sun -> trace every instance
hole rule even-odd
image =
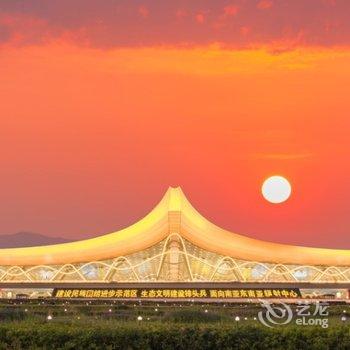
[[[290,197],[292,190],[290,182],[285,178],[281,176],[275,176],[267,178],[264,182],[261,189],[263,197],[268,201],[275,204],[281,203],[286,201]]]

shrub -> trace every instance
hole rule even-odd
[[[350,334],[348,326],[339,326],[326,329],[311,327],[300,327],[292,326],[276,329],[271,329],[258,325],[245,324],[241,325],[227,323],[195,324],[182,323],[122,322],[111,322],[103,321],[96,324],[86,323],[79,324],[18,322],[0,324],[0,349],[151,349],[175,349],[179,350],[186,349],[196,350],[217,349],[256,349],[260,350],[269,349],[281,349],[286,350],[293,349],[350,349]]]
[[[227,320],[228,317],[226,315],[217,313],[212,311],[206,312],[203,310],[192,310],[185,309],[172,311],[167,312],[164,316],[165,321],[187,323],[213,322],[224,321],[222,320]]]

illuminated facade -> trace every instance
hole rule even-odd
[[[263,282],[267,283],[280,282],[295,284],[296,282],[331,283],[350,283],[350,251],[301,247],[260,241],[221,229],[207,220],[194,209],[184,195],[180,188],[170,188],[161,201],[147,216],[135,224],[123,230],[88,240],[49,246],[9,249],[0,249],[0,283],[39,282],[51,283],[62,282],[242,282]]]

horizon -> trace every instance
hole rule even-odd
[[[0,248],[17,248],[33,246],[52,245],[67,243],[83,240],[95,238],[106,235],[111,234],[118,233],[132,225],[135,224],[144,218],[154,209],[158,206],[161,200],[160,200],[155,207],[154,207],[144,216],[140,218],[134,222],[130,225],[120,228],[110,232],[100,233],[91,234],[83,238],[79,237],[65,237],[57,235],[58,236],[52,236],[41,233],[28,231],[26,230],[8,234],[4,234],[0,233],[0,238],[3,238],[7,236],[11,237],[20,236],[25,238],[26,235],[35,240],[33,243],[26,241],[22,247],[21,242],[14,243],[10,246],[2,247],[4,242],[0,242]],[[347,250],[347,248],[337,248],[321,247],[309,245],[294,245],[297,246],[302,246],[316,248],[340,249]],[[230,231],[234,234],[236,234],[250,238],[255,238],[249,236],[251,235],[244,233]],[[169,186],[168,190],[173,189],[179,188],[182,190],[180,186],[174,186],[176,187]],[[37,238],[44,238],[44,241],[39,244]],[[262,241],[274,243],[278,243],[280,242],[265,240],[260,240]],[[293,245],[288,243],[283,243],[287,245]],[[226,229],[228,228],[222,227],[220,228],[228,230]],[[45,239],[50,239],[49,241],[45,241]],[[167,192],[163,195],[165,196]],[[187,198],[185,193],[185,197]],[[215,224],[214,222],[211,223]]]

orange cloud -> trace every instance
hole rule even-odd
[[[39,38],[42,38],[48,35],[49,27],[47,21],[39,19],[38,18],[20,14],[14,15],[0,12],[0,28],[3,27],[8,34],[6,41],[12,42],[14,44],[19,44],[26,41],[30,41],[33,42],[38,41]]]
[[[305,152],[306,153],[272,153],[274,154],[267,153],[263,153],[255,154],[254,153],[253,158],[263,159],[280,160],[294,160],[305,159],[313,157],[314,155],[313,153],[309,153]]]
[[[251,31],[251,27],[247,26],[243,26],[241,27],[240,28],[240,32],[242,35],[243,36],[247,36]]]
[[[349,41],[350,26],[344,20],[344,16],[337,16],[336,12],[347,13],[345,4],[341,9],[338,3],[330,13],[320,1],[320,9],[315,16],[313,22],[303,15],[296,14],[297,0],[291,4],[291,15],[285,20],[280,20],[286,16],[278,16],[285,7],[275,6],[272,0],[253,1],[254,7],[247,7],[248,1],[239,1],[229,4],[216,3],[208,9],[199,9],[192,5],[187,5],[186,9],[168,8],[169,14],[164,9],[164,14],[168,20],[163,22],[159,16],[150,16],[150,11],[147,4],[131,8],[137,15],[125,19],[135,35],[129,35],[123,26],[124,20],[120,19],[124,10],[129,14],[131,9],[127,7],[120,7],[105,16],[92,17],[88,20],[83,16],[73,21],[69,16],[65,19],[40,14],[43,18],[38,18],[32,15],[18,13],[0,13],[0,24],[1,28],[0,43],[9,42],[18,45],[45,43],[54,40],[73,41],[80,45],[90,45],[98,48],[146,45],[182,45],[188,43],[194,43],[200,45],[205,45],[215,42],[220,42],[228,46],[246,48],[250,46],[289,41],[291,47],[321,45],[327,47],[334,45],[347,45]],[[257,7],[263,10],[273,7],[274,21],[272,26],[268,11],[258,13],[253,9]],[[193,20],[179,20],[191,15]],[[140,22],[139,17],[149,20]],[[249,31],[249,36],[247,28],[255,28]],[[205,23],[209,25],[196,26]]]
[[[257,5],[257,8],[260,9],[264,10],[267,9],[271,8],[273,5],[273,1],[271,0],[260,0]]]
[[[205,17],[204,13],[198,13],[195,15],[195,19],[197,23],[202,24],[205,22]]]
[[[79,45],[87,45],[89,41],[86,28],[84,27],[75,28],[74,30],[61,28],[53,25],[42,19],[28,15],[3,13],[0,12],[0,28],[3,27],[4,31],[8,33],[8,36],[0,40],[0,45],[5,46],[39,45],[45,45],[54,41],[61,41],[65,43],[79,43]]]
[[[335,6],[337,4],[337,0],[323,0],[324,3],[331,6]]]
[[[182,47],[171,46],[167,47],[159,47],[119,48],[104,50],[96,49],[89,47],[80,47],[69,42],[59,41],[53,41],[43,46],[42,45],[19,48],[7,46],[7,55],[3,56],[1,60],[3,68],[10,62],[5,62],[5,57],[11,57],[16,56],[33,60],[37,55],[48,59],[47,55],[65,58],[66,61],[79,62],[80,67],[87,70],[100,71],[100,73],[115,74],[176,74],[201,76],[221,76],[233,74],[256,74],[260,72],[315,71],[320,69],[327,70],[331,69],[333,63],[345,73],[350,71],[348,64],[350,60],[350,48],[327,49],[323,48],[296,48],[288,50],[280,50],[280,46],[268,45],[247,49],[237,49],[226,47],[216,44],[204,46]]]
[[[239,10],[239,7],[236,5],[228,5],[224,7],[224,15],[228,17],[231,17],[236,16]]]
[[[213,24],[213,28],[218,29],[223,28],[227,26],[229,22],[229,19],[236,16],[237,15],[239,11],[239,7],[236,5],[228,5],[223,8],[223,14],[222,14],[215,20]]]
[[[182,9],[178,9],[175,13],[175,15],[177,19],[181,19],[186,17],[188,16],[188,12],[186,10]]]
[[[142,5],[143,6],[139,6],[138,9],[138,14],[143,18],[147,18],[149,15],[149,10],[146,6]]]

